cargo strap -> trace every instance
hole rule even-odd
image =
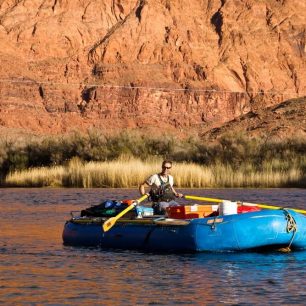
[[[154,220],[154,224],[162,226],[185,226],[189,224],[191,222],[188,220],[183,220],[167,218],[162,217]]]

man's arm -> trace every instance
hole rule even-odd
[[[139,189],[140,195],[145,195],[145,194],[149,195],[149,193],[146,193],[145,188],[147,186],[149,186],[147,182],[146,181],[144,182],[141,184],[140,183]]]
[[[176,191],[172,185],[171,187],[173,192],[176,197],[182,198],[184,195],[181,193],[176,192]]]

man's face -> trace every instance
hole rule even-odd
[[[167,174],[170,173],[172,165],[169,163],[165,163],[162,167],[162,172],[163,174]]]

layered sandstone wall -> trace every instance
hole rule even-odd
[[[0,125],[4,128],[18,128],[38,133],[59,133],[77,129],[84,130],[90,127],[107,130],[150,127],[186,133],[194,133],[206,126],[219,125],[249,112],[254,112],[291,98],[306,95],[306,24],[306,2],[298,0],[220,0],[131,0],[127,1],[115,0],[1,0],[0,5]]]

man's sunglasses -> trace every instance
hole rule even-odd
[[[163,166],[164,169],[171,169],[171,165],[170,167]]]

